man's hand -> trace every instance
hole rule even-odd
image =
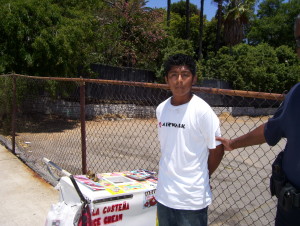
[[[266,142],[265,138],[264,133],[265,124],[262,124],[253,130],[241,136],[231,140],[220,137],[216,137],[216,140],[222,142],[225,151],[231,151],[238,148],[251,146],[254,145],[258,145]]]
[[[216,137],[216,140],[222,142],[223,146],[224,146],[224,150],[226,151],[230,151],[234,150],[232,146],[231,145],[231,140],[223,138],[224,137]]]

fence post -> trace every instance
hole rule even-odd
[[[12,125],[11,123],[12,128],[11,132],[12,138],[12,153],[15,154],[16,154],[15,149],[15,136],[16,120],[16,107],[17,109],[16,102],[16,78],[15,74],[12,74],[13,80],[13,87],[12,104],[12,117],[11,121]]]
[[[85,119],[85,82],[80,82],[80,112],[81,130],[81,140],[82,158],[82,173],[85,174],[87,173],[86,156],[86,138]]]

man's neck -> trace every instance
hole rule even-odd
[[[178,96],[176,97],[172,96],[171,99],[171,103],[173,106],[177,106],[182,105],[187,103],[192,99],[193,95],[191,92],[189,95],[182,97],[178,97]]]

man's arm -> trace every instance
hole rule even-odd
[[[238,148],[244,147],[261,144],[266,142],[264,134],[264,130],[265,124],[263,124],[248,133],[237,138],[230,140],[220,137],[216,137],[216,140],[221,141],[224,146],[224,149],[227,151],[231,151]]]
[[[220,144],[214,149],[209,149],[208,165],[209,175],[210,176],[212,175],[215,170],[216,170],[220,163],[223,157],[224,153],[224,148],[222,144]]]

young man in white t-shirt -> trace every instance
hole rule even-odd
[[[207,225],[207,207],[211,202],[212,198],[209,181],[210,176],[217,168],[224,154],[223,145],[219,142],[215,140],[215,136],[221,136],[218,118],[209,105],[203,100],[191,92],[192,85],[196,83],[197,78],[196,73],[196,65],[191,56],[181,54],[177,54],[170,57],[165,63],[165,80],[172,92],[172,96],[160,104],[156,110],[156,114],[158,121],[158,133],[161,149],[161,157],[159,166],[158,184],[156,194],[159,226],[202,226]]]

